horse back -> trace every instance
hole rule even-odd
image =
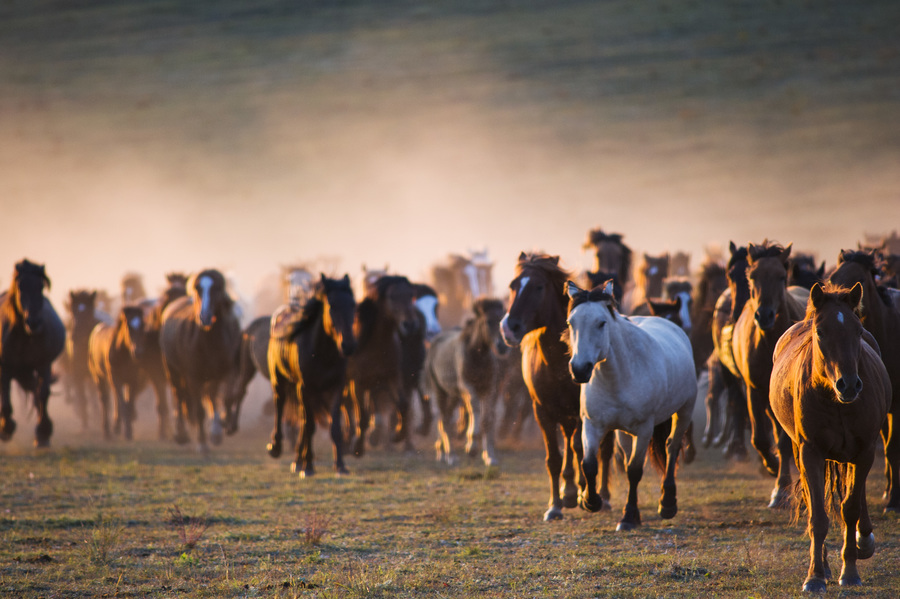
[[[459,387],[459,356],[461,352],[461,330],[457,328],[443,331],[433,340],[426,354],[424,369],[426,376],[426,385],[430,393],[439,390],[455,395]]]
[[[7,305],[8,291],[4,291],[0,296],[0,357],[0,364],[13,364],[29,368],[48,367],[64,351],[66,343],[66,331],[65,326],[48,299],[44,296],[42,307],[43,328],[41,332],[36,334],[26,334],[23,328],[13,317],[14,311]]]
[[[663,317],[631,317],[624,328],[627,336],[630,332],[631,342],[640,347],[639,352],[641,359],[636,359],[634,363],[641,379],[652,373],[665,373],[665,385],[669,394],[677,396],[696,396],[696,379],[692,348],[688,336],[679,326],[664,318]],[[629,321],[635,325],[633,328],[626,325]]]

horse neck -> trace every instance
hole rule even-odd
[[[132,341],[129,332],[127,323],[120,319],[116,321],[113,344],[118,351],[129,351],[132,345]]]
[[[4,295],[2,306],[0,309],[8,322],[16,324],[20,323],[23,319],[21,311],[19,309],[19,291],[17,286],[14,281],[9,290]]]

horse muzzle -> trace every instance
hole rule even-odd
[[[40,334],[43,330],[44,323],[42,318],[36,317],[27,317],[24,322],[24,328],[26,333],[30,335],[36,334]]]
[[[861,380],[858,376],[849,376],[837,379],[834,383],[834,388],[836,395],[837,401],[844,404],[848,404],[854,402],[859,396],[863,388],[863,384]]]
[[[577,363],[573,361],[569,361],[569,367],[570,373],[574,381],[579,384],[585,384],[589,382],[591,378],[593,370],[593,363]]]
[[[761,308],[755,312],[755,319],[757,324],[761,330],[766,331],[770,330],[774,326],[776,318],[776,311],[770,308]]]
[[[521,330],[523,329],[523,325],[517,320],[511,319],[508,314],[501,320],[500,327],[501,335],[506,345],[513,347],[518,346],[521,341]]]
[[[349,339],[343,339],[340,344],[341,352],[344,357],[348,357],[352,355],[355,351],[357,346],[355,340]]]

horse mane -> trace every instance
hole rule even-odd
[[[564,291],[563,286],[565,282],[571,278],[571,274],[566,270],[559,266],[559,257],[546,254],[538,253],[526,254],[522,252],[516,265],[515,273],[517,277],[521,275],[525,269],[529,268],[538,270],[545,274],[551,281],[552,285],[559,288],[561,292]]]
[[[770,244],[766,238],[761,245],[748,244],[747,250],[748,252],[748,260],[751,262],[757,261],[764,258],[779,257],[786,248],[777,243]]]
[[[574,294],[569,300],[568,311],[570,312],[577,307],[582,304],[590,302],[609,302],[609,307],[612,314],[617,304],[614,296],[605,292],[605,285],[599,285],[590,290],[582,290]]]
[[[484,339],[479,339],[477,332],[483,316],[492,308],[502,310],[503,304],[500,300],[492,298],[480,298],[473,304],[473,309],[474,315],[465,322],[461,335],[467,346],[474,347]]]
[[[414,293],[414,298],[417,299],[430,296],[438,297],[438,295],[434,288],[426,284],[422,283],[413,283]]]
[[[729,270],[739,261],[748,259],[749,253],[747,246],[741,246],[735,248],[731,255],[727,264],[727,270]]]
[[[364,348],[372,336],[377,319],[378,311],[377,301],[370,297],[367,297],[357,304],[355,330],[358,348]]]
[[[838,266],[845,262],[850,262],[858,264],[864,267],[874,276],[879,272],[877,267],[874,253],[869,252],[862,250],[841,250],[838,259]]]
[[[850,293],[851,289],[841,285],[828,281],[819,284],[825,294],[833,295],[835,300],[843,301],[844,297]],[[808,321],[812,319],[816,311],[812,301],[808,301],[806,308],[806,312],[804,316],[804,321]],[[859,310],[859,306],[853,309],[857,317],[862,317],[858,310]]]
[[[711,291],[710,286],[710,282],[715,278],[720,277],[725,278],[727,275],[725,268],[718,262],[707,262],[701,268],[701,272],[700,279],[697,286],[697,300],[695,305],[702,306],[706,306]]]
[[[410,285],[411,284],[406,276],[398,275],[385,275],[377,279],[373,287],[376,299],[380,298],[384,296],[388,288],[396,284],[400,284],[404,283]]]

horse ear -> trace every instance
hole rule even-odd
[[[350,283],[350,281],[349,274],[345,274],[343,278],[342,279],[343,282],[349,285]]]
[[[817,311],[821,306],[825,296],[824,291],[821,285],[817,281],[813,286],[810,291],[809,300],[812,304]]]
[[[320,272],[320,281],[323,285],[326,281],[326,277],[324,273]]]
[[[737,247],[733,241],[729,241],[729,250],[731,254],[733,254],[737,251]]]
[[[823,260],[821,265],[819,269],[817,270],[816,275],[817,273],[817,278],[821,279],[824,278],[826,264],[824,260]]]
[[[781,252],[780,258],[783,263],[786,263],[790,256],[792,248],[792,243],[789,243]]]
[[[551,261],[554,266],[558,266],[559,262],[559,256],[553,256],[551,259]]]
[[[583,291],[583,290],[578,287],[573,281],[567,281],[566,286],[566,293],[570,299],[574,299],[575,295]]]
[[[610,279],[606,281],[604,288],[604,292],[611,297],[614,297],[614,279]]]
[[[527,260],[527,256],[525,252],[523,251],[522,251],[519,256],[518,259],[519,262],[523,262]]]
[[[850,291],[847,300],[851,307],[858,316],[861,312],[862,308],[863,288],[861,282],[858,281]]]

